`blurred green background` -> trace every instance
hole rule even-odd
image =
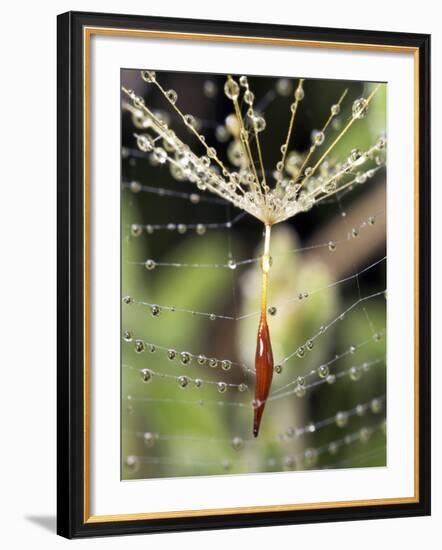
[[[175,267],[159,265],[148,271],[143,264],[147,258],[159,263],[210,264],[224,265],[261,255],[262,225],[247,214],[230,228],[208,229],[200,236],[193,228],[180,233],[177,225],[223,223],[233,220],[240,212],[228,204],[203,201],[213,195],[200,192],[190,183],[174,179],[168,165],[156,165],[148,155],[137,150],[134,132],[140,133],[140,122],[122,98],[122,297],[160,306],[160,314],[153,317],[151,307],[137,303],[122,303],[121,479],[351,467],[382,466],[386,464],[385,428],[386,394],[385,352],[386,297],[382,294],[358,305],[313,341],[315,345],[300,358],[295,354],[282,365],[282,373],[274,373],[272,391],[284,395],[267,403],[258,440],[252,438],[254,378],[238,364],[253,367],[260,294],[260,269],[256,262],[229,267]],[[386,261],[340,284],[327,286],[357,273],[385,256],[385,168],[362,185],[357,185],[338,200],[330,200],[274,228],[271,249],[272,259],[269,306],[276,306],[276,314],[268,317],[276,365],[358,300],[386,289]],[[226,76],[156,72],[163,87],[177,90],[179,108],[195,116],[208,143],[215,145],[221,159],[231,166],[233,145],[224,124],[233,107],[222,92]],[[348,117],[354,100],[369,93],[374,84],[355,82],[305,80],[305,90],[289,149],[303,153],[310,147],[312,130],[320,129],[344,88],[349,90],[338,120],[327,136],[324,149]],[[286,135],[295,79],[248,76],[256,97],[255,108],[263,113],[268,124],[261,136],[265,167],[270,175],[281,155],[279,149]],[[331,160],[343,161],[354,147],[364,150],[373,145],[386,128],[386,88],[383,84],[371,104],[367,118],[357,122],[334,150]],[[144,82],[137,70],[122,70],[121,85],[134,90],[199,155],[205,152],[155,87]],[[192,361],[183,366],[178,355],[183,351],[219,359],[215,368]],[[199,195],[199,201],[151,192],[148,188]],[[237,321],[193,315],[191,311],[213,313],[217,316],[246,317]],[[318,366],[328,364],[330,376],[322,380],[317,374]],[[298,376],[305,377],[305,389],[294,392]],[[154,371],[149,382],[143,382],[142,369]],[[228,370],[221,369],[222,358],[236,363]],[[215,382],[233,384],[220,394]],[[189,382],[185,388],[180,387],[178,376],[188,376]],[[174,227],[146,231],[146,224]],[[136,340],[145,341],[144,352],[136,352]],[[169,360],[166,349],[177,350],[177,358]],[[337,241],[336,251],[329,251],[327,241]],[[205,381],[199,388],[193,381],[197,377]],[[156,352],[150,351],[147,343],[156,344]],[[347,238],[356,227],[358,236]],[[239,383],[248,387],[239,392]]]

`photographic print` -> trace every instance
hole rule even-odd
[[[209,74],[141,69],[121,69],[121,478],[125,480],[386,466],[386,324],[387,290],[386,285],[387,83],[240,74]]]

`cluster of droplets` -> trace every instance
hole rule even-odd
[[[219,368],[224,371],[230,371],[232,367],[239,367],[246,372],[253,372],[252,369],[243,364],[237,363],[228,359],[221,359],[213,357],[208,357],[203,354],[195,354],[185,351],[179,351],[174,348],[167,348],[150,343],[138,338],[134,338],[133,332],[127,329],[123,331],[123,340],[127,343],[133,343],[134,350],[137,354],[141,354],[147,351],[152,354],[159,351],[165,353],[169,361],[178,361],[181,365],[186,366],[194,365],[197,366],[206,366],[214,369]],[[246,389],[241,386],[240,391]]]
[[[298,470],[309,470],[317,466],[319,459],[326,454],[331,458],[335,457],[341,449],[359,443],[366,445],[374,434],[380,431],[386,434],[386,422],[384,420],[374,425],[363,426],[358,430],[338,439],[333,440],[319,447],[309,447],[301,451],[291,454],[285,454],[281,457],[267,456],[263,467],[270,470],[281,469],[289,471]],[[183,466],[202,466],[219,471],[229,472],[238,461],[230,458],[225,458],[215,462],[196,462],[177,459],[170,459],[166,461],[160,457],[127,455],[124,461],[124,467],[128,472],[135,473],[142,464],[171,464]],[[145,447],[150,450],[157,445],[160,440],[169,440],[168,435],[164,436],[156,432],[142,432],[136,434],[143,439]],[[239,453],[250,443],[239,436],[235,436],[230,441],[230,447],[235,453]],[[289,428],[281,439],[292,440],[296,435],[295,429]],[[241,464],[248,464],[242,460]],[[251,443],[256,445],[255,441]]]
[[[215,148],[207,144],[205,136],[200,133],[197,121],[193,115],[183,113],[177,106],[178,96],[176,90],[164,90],[153,71],[142,71],[141,76],[146,82],[157,86],[169,103],[181,118],[184,124],[198,139],[206,151],[203,156],[197,155],[185,144],[159,115],[145,106],[143,98],[136,95],[132,90],[122,89],[132,100],[131,110],[136,110],[138,120],[144,120],[140,127],[152,133],[135,134],[138,148],[149,155],[152,163],[161,165],[168,163],[173,177],[178,180],[186,180],[196,185],[199,190],[208,191],[228,201],[267,224],[279,223],[301,212],[308,211],[319,201],[354,183],[364,183],[371,175],[370,169],[364,170],[360,169],[367,160],[374,160],[378,166],[384,165],[386,139],[382,137],[375,146],[364,152],[354,149],[350,152],[347,160],[333,165],[326,159],[311,166],[308,162],[315,151],[324,146],[327,128],[340,112],[343,94],[338,103],[332,104],[329,117],[323,128],[312,132],[312,145],[306,155],[288,150],[292,128],[297,109],[305,94],[302,78],[294,91],[290,123],[286,141],[281,147],[282,159],[278,162],[274,175],[276,183],[272,189],[266,180],[264,163],[258,135],[266,128],[265,118],[254,109],[255,97],[246,76],[240,76],[239,83],[229,75],[225,81],[224,94],[234,103],[235,113],[226,119],[226,136],[232,138],[228,150],[228,158],[238,171],[229,171],[219,158]],[[345,130],[354,122],[366,117],[372,95],[367,98],[360,98],[354,101],[350,120]],[[251,147],[251,136],[255,137],[260,170],[256,166]],[[242,115],[239,105],[241,96],[246,106],[246,117]],[[285,82],[279,86],[283,90],[288,90]],[[345,132],[341,132],[335,140],[334,145]],[[348,182],[348,175],[355,176]]]

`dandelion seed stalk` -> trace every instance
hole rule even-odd
[[[270,249],[271,225],[266,224],[264,236],[264,249],[261,264],[262,277],[260,319],[258,327],[255,360],[256,381],[255,388],[253,434],[256,438],[258,435],[262,416],[270,388],[273,374],[273,357],[271,341],[267,320],[267,302],[269,279],[269,275],[271,264]]]

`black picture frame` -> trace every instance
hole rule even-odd
[[[430,35],[371,31],[168,18],[94,13],[69,12],[58,16],[57,62],[58,200],[58,279],[57,298],[58,304],[57,433],[58,475],[57,490],[57,533],[68,538],[162,532],[261,526],[430,515],[430,169]],[[84,325],[85,261],[84,126],[84,31],[85,27],[159,31],[164,32],[194,33],[338,43],[345,45],[360,44],[413,48],[419,68],[417,78],[419,93],[417,139],[419,144],[418,171],[418,227],[419,253],[417,258],[419,279],[418,292],[419,306],[418,313],[419,355],[418,386],[419,390],[418,425],[419,434],[418,463],[418,497],[415,502],[314,509],[276,511],[184,517],[101,521],[87,518],[85,492],[85,401],[90,397],[84,382]]]

